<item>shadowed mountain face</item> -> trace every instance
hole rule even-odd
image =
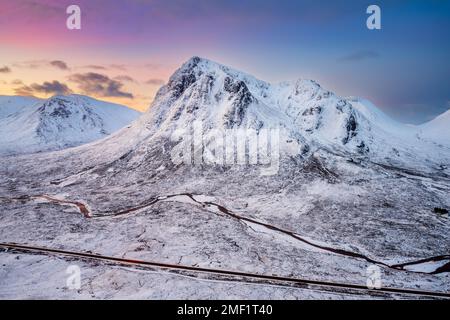
[[[18,154],[51,151],[76,146],[101,139],[129,124],[138,117],[140,113],[123,106],[96,100],[85,96],[75,95],[55,96],[46,100],[13,96],[9,97],[1,97],[0,102],[0,154]]]
[[[156,174],[154,170],[158,168],[192,170],[239,170],[243,175],[260,170],[263,140],[256,144],[256,164],[245,168],[241,165],[233,166],[238,160],[237,145],[244,144],[245,157],[240,160],[241,164],[250,164],[249,153],[251,148],[248,135],[256,134],[258,141],[265,134],[269,135],[266,151],[275,150],[277,165],[291,175],[292,171],[311,162],[316,164],[315,156],[322,153],[325,158],[339,157],[362,166],[374,164],[390,168],[448,177],[450,173],[450,144],[432,139],[431,129],[445,126],[446,118],[442,117],[423,126],[412,126],[399,123],[391,119],[369,102],[359,98],[343,98],[323,88],[316,81],[302,80],[272,84],[257,79],[249,75],[206,59],[193,57],[174,72],[167,84],[161,87],[148,111],[129,126],[104,139],[76,149],[49,155],[50,162],[62,167],[68,157],[73,162],[98,166],[97,170],[107,176],[107,169],[115,172],[114,177],[118,182],[123,174],[128,179],[134,175],[139,181]],[[50,134],[54,132],[70,132],[74,130],[87,132],[92,140],[92,131],[96,138],[113,131],[108,120],[117,120],[115,116],[104,114],[97,116],[98,112],[108,108],[91,108],[92,101],[84,97],[55,97],[34,107],[31,119],[39,119],[36,126],[29,126],[40,141],[63,144],[79,135],[61,135],[63,141],[59,143],[60,136]],[[223,147],[222,161],[207,161],[204,149],[212,149],[218,144]],[[235,161],[227,162],[227,138],[234,143],[231,157]],[[275,140],[270,138],[273,130],[278,130]],[[200,130],[200,141],[196,135],[195,127]],[[204,139],[211,133],[214,139]],[[238,136],[243,130],[244,137]]]
[[[368,101],[358,98],[343,98],[323,88],[316,81],[300,79],[295,81],[272,84],[257,79],[249,75],[205,59],[194,57],[181,66],[170,78],[167,84],[161,88],[149,110],[129,132],[123,135],[127,141],[131,137],[144,136],[136,145],[144,146],[155,145],[154,141],[163,137],[167,140],[177,140],[177,130],[183,130],[192,135],[191,125],[198,122],[205,136],[211,131],[248,130],[262,131],[276,129],[280,130],[279,146],[281,157],[307,158],[318,150],[327,150],[332,153],[344,155],[357,161],[372,161],[390,166],[449,174],[446,170],[450,161],[450,141],[433,139],[431,127],[436,130],[436,125],[431,124],[420,126],[405,125],[392,120]],[[115,144],[123,144],[120,136],[109,141]],[[131,144],[129,150],[143,156],[144,152],[136,152],[135,147]],[[441,122],[438,127],[446,127]]]
[[[156,119],[156,125],[164,129],[200,120],[204,121],[207,128],[251,128],[255,129],[281,127],[293,134],[308,135],[314,135],[318,138],[334,140],[339,144],[347,144],[355,135],[357,125],[355,112],[346,101],[323,89],[315,82],[308,80],[301,80],[273,85],[257,79],[251,76],[205,59],[194,57],[183,65],[170,79],[167,85],[160,90],[150,111],[152,119]]]
[[[359,98],[342,98],[309,80],[271,84],[205,59],[194,57],[181,66],[159,91],[150,109],[129,126],[99,141],[58,152],[0,158],[0,199],[4,214],[0,216],[1,241],[34,244],[71,250],[89,250],[101,254],[169,263],[270,274],[366,285],[368,267],[375,265],[381,269],[383,285],[438,291],[449,291],[448,268],[450,247],[448,215],[444,212],[450,208],[449,144],[434,139],[425,126],[406,126],[390,119],[369,102]],[[55,104],[44,112],[61,119],[72,116]],[[184,296],[200,297],[200,281],[185,287]],[[185,278],[154,288],[154,292],[167,292],[183,282]],[[90,281],[100,281],[106,266],[96,265],[91,268],[99,272]],[[247,154],[240,161],[237,146],[243,144]],[[130,291],[120,288],[116,290],[118,297],[126,297]],[[276,161],[276,170],[267,175],[262,169],[273,166]],[[446,126],[444,118],[428,126]],[[262,138],[266,133],[270,137],[266,151]],[[260,157],[265,151],[270,161],[260,163]],[[129,284],[134,292],[143,292],[144,288]],[[57,289],[49,288],[53,296],[62,296]],[[250,137],[254,134],[258,137],[256,147]],[[271,294],[279,289],[264,287]],[[234,150],[227,154],[230,140]],[[258,156],[252,163],[252,149]],[[217,151],[220,146],[225,146],[223,154]],[[221,156],[224,162],[210,160]],[[305,293],[296,293],[296,297],[305,297]],[[160,280],[162,275],[156,272],[155,277]],[[217,297],[217,291],[207,297]],[[227,162],[227,155],[234,161]]]

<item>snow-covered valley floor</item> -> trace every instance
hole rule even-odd
[[[390,120],[376,107],[361,99],[343,99],[311,80],[301,80],[273,85],[209,60],[193,57],[179,68],[161,88],[149,110],[131,124],[101,140],[58,151],[0,156],[0,280],[0,298],[209,298],[291,298],[295,299],[408,298],[407,294],[387,294],[306,288],[280,287],[280,283],[250,283],[230,278],[230,274],[197,273],[192,270],[187,274],[161,267],[150,270],[84,258],[81,253],[191,267],[314,281],[437,292],[450,294],[450,143],[447,136],[449,112],[424,126],[413,127]],[[204,161],[201,154],[213,141],[187,145],[181,158],[178,143],[195,141],[196,131],[180,131],[201,120],[205,135],[220,130],[263,132],[278,128],[281,135],[270,143],[271,154],[276,156],[276,173],[261,175],[264,165],[246,162],[223,165]],[[70,257],[45,251],[33,252],[9,248],[1,243],[41,247],[79,253]],[[72,275],[65,272],[72,264],[80,271],[81,283],[78,290],[69,290],[65,282]],[[262,150],[243,138],[238,142],[257,152]]]
[[[421,263],[396,270],[394,266],[450,253],[448,216],[433,213],[433,207],[450,207],[448,178],[403,175],[400,171],[381,169],[375,165],[364,167],[337,157],[327,157],[323,164],[337,176],[331,179],[307,163],[295,173],[283,169],[278,176],[261,179],[253,169],[219,172],[191,167],[171,168],[169,163],[166,170],[155,170],[161,166],[157,159],[146,162],[146,170],[140,173],[141,182],[130,170],[108,171],[109,166],[100,164],[94,169],[81,170],[85,173],[72,181],[70,170],[78,171],[82,164],[59,171],[64,166],[60,160],[45,167],[38,166],[43,160],[35,155],[27,159],[11,157],[2,159],[0,243],[15,243],[166,263],[317,280],[366,285],[369,267],[375,264],[380,268],[382,286],[431,291],[446,292],[450,290],[449,272],[431,274],[449,261]],[[241,283],[231,279],[208,279],[208,275],[177,275],[157,268],[151,272],[96,262],[11,251],[1,253],[0,261],[4,275],[0,284],[0,296],[4,298],[289,298],[297,299],[310,298],[338,299],[361,298],[405,298],[409,295],[372,295],[326,291],[317,289],[287,288],[274,285]],[[65,269],[71,264],[80,265],[82,281],[80,290],[67,290]],[[296,180],[288,179],[287,175],[296,175]],[[86,215],[77,203],[90,212]],[[69,182],[61,184],[67,177]]]

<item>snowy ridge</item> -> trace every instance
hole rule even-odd
[[[419,126],[420,133],[419,134],[426,139],[440,143],[446,145],[450,145],[450,109],[444,113],[438,116],[434,119],[426,123]]]
[[[160,89],[148,113],[143,117],[147,128],[158,136],[167,135],[177,128],[186,126],[197,120],[202,120],[206,130],[214,128],[266,128],[279,127],[285,130],[285,140],[297,140],[299,146],[298,153],[313,152],[319,149],[324,149],[362,159],[367,158],[374,161],[402,167],[427,168],[447,168],[450,163],[450,142],[447,135],[441,133],[439,142],[433,138],[440,135],[432,130],[447,130],[450,126],[450,117],[443,115],[434,122],[421,126],[413,126],[399,123],[389,117],[367,100],[352,97],[343,98],[323,88],[316,81],[302,79],[274,84],[259,80],[249,75],[203,58],[193,57],[185,63],[172,75],[167,84]]]
[[[4,242],[87,252],[130,259],[302,278],[318,281],[366,284],[367,267],[374,264],[381,268],[383,286],[442,292],[450,292],[448,255],[450,250],[448,214],[444,214],[450,207],[450,146],[446,141],[438,142],[431,135],[431,129],[441,132],[449,127],[446,114],[423,126],[404,125],[391,119],[368,101],[358,98],[342,98],[308,79],[271,84],[214,62],[194,57],[184,64],[159,91],[150,109],[135,121],[101,140],[53,152],[0,157],[0,201],[5,213],[0,216],[0,232]],[[276,174],[262,176],[260,167],[244,164],[224,166],[173,161],[172,154],[179,142],[171,139],[175,129],[190,127],[197,120],[203,120],[204,129],[283,128],[282,139],[300,142],[296,155],[281,150]],[[83,282],[92,284],[77,292],[91,298],[96,287],[95,297],[129,297],[134,295],[168,297],[214,298],[225,292],[224,296],[233,296],[233,292],[216,286],[204,294],[203,281],[218,281],[217,277],[204,274],[192,282],[167,280],[166,274],[155,270],[148,279],[116,273],[123,269],[101,264]],[[3,297],[64,297],[68,291],[59,285],[64,279],[55,278],[55,267],[29,259],[30,255],[10,250],[1,254],[7,269]],[[20,129],[25,129],[24,121],[37,118],[44,128],[65,128],[66,123],[85,123],[72,113],[76,104],[54,101],[48,106],[41,100],[32,108],[37,116],[24,117]],[[83,109],[83,113],[98,130],[98,118]],[[248,297],[245,287],[233,280],[233,288],[238,285],[239,296]],[[250,292],[273,292],[275,286],[265,289],[260,285]],[[23,274],[37,276],[17,286],[17,279],[27,279]],[[373,298],[397,298],[377,294]],[[298,296],[282,294],[281,299]],[[39,281],[48,277],[56,281]],[[324,297],[321,288],[318,297]],[[298,297],[305,298],[303,291]]]
[[[13,154],[30,153],[63,149],[79,145],[103,138],[128,124],[138,117],[140,113],[120,105],[104,102],[80,95],[70,95],[68,96],[54,96],[46,100],[24,97],[0,97],[0,154]]]
[[[137,164],[142,162],[147,152],[160,145],[160,138],[166,139],[171,136],[176,129],[190,127],[194,121],[201,120],[205,130],[220,129],[252,128],[256,130],[263,128],[282,128],[281,147],[285,146],[287,141],[291,142],[285,154],[306,158],[320,150],[337,154],[358,161],[369,161],[396,167],[439,172],[450,175],[450,142],[446,133],[450,126],[448,112],[427,124],[420,126],[406,125],[391,119],[369,101],[356,97],[343,98],[324,88],[314,81],[302,79],[274,84],[259,80],[250,75],[209,60],[197,57],[193,57],[183,64],[170,78],[166,85],[161,87],[148,111],[129,126],[98,142],[76,148],[74,152],[86,153],[88,159],[116,159],[129,152],[135,155],[133,162]],[[89,141],[105,137],[103,130],[109,133],[113,131],[105,125],[100,125],[100,119],[90,114],[89,121],[95,129],[95,135]],[[67,142],[59,142],[56,136],[46,135],[49,141],[57,142],[59,147]],[[52,128],[63,125],[51,123],[43,127]],[[170,153],[166,148],[163,152]],[[82,144],[77,142],[71,145]],[[99,118],[105,118],[106,114]]]
[[[0,96],[0,119],[5,118],[15,113],[19,113],[33,105],[43,102],[45,100],[33,97],[13,96]]]
[[[205,130],[218,129],[251,128],[258,131],[262,128],[279,128],[284,131],[281,146],[286,141],[296,141],[297,153],[303,153],[310,149],[310,145],[317,145],[341,148],[345,146],[354,150],[364,150],[364,144],[356,137],[357,115],[347,101],[322,88],[312,80],[301,80],[273,85],[209,60],[193,57],[172,75],[167,85],[160,89],[148,113],[144,116],[147,120],[147,127],[158,135],[168,135],[178,128],[183,128],[195,121],[202,120]]]

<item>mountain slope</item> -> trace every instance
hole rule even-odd
[[[323,88],[317,82],[302,79],[294,81],[271,84],[225,66],[203,58],[193,57],[180,67],[170,78],[167,84],[160,89],[152,105],[143,117],[141,124],[134,128],[135,132],[149,131],[147,141],[140,144],[152,144],[151,140],[161,137],[171,137],[177,129],[190,127],[194,121],[201,121],[205,132],[214,129],[224,130],[231,129],[252,129],[256,130],[276,128],[281,129],[280,147],[286,154],[307,157],[316,151],[323,149],[349,157],[363,159],[399,167],[437,170],[450,163],[450,143],[438,145],[430,139],[425,139],[420,134],[422,128],[399,123],[391,119],[367,100],[356,98],[343,98]],[[288,146],[291,141],[296,142]]]
[[[430,121],[419,126],[420,131],[420,135],[427,139],[446,145],[450,145],[450,109],[444,113],[438,116],[434,119]]]
[[[193,133],[191,129],[194,122],[201,121],[205,135],[213,129],[225,130],[250,129],[256,130],[276,128],[280,128],[280,159],[295,157],[300,160],[308,158],[319,150],[339,155],[352,161],[377,163],[394,167],[430,172],[442,172],[450,175],[450,143],[438,143],[421,135],[422,128],[399,123],[391,119],[368,101],[360,98],[343,98],[327,90],[314,81],[301,79],[294,81],[272,84],[257,79],[252,76],[206,59],[193,57],[181,66],[170,78],[167,84],[161,87],[149,109],[134,123],[97,143],[73,151],[67,151],[66,155],[71,157],[74,152],[81,153],[92,163],[112,162],[128,153],[126,160],[135,165],[169,156],[178,138],[173,139],[177,129],[185,130],[185,136]],[[167,142],[171,142],[162,151],[157,149]],[[149,150],[157,150],[154,159]]]
[[[13,154],[30,153],[55,150],[76,146],[100,139],[116,131],[130,123],[138,117],[140,113],[120,105],[104,102],[80,95],[71,95],[67,96],[55,96],[46,100],[23,97],[0,97],[0,154]]]
[[[165,130],[169,127],[176,127],[197,120],[205,121],[205,126],[210,127],[227,129],[236,128],[271,128],[280,126],[292,133],[301,133],[316,132],[316,137],[342,144],[349,142],[355,115],[346,101],[323,89],[315,81],[303,80],[272,85],[246,74],[208,60],[195,57],[187,62],[173,74],[167,85],[160,90],[151,108],[149,117],[155,128]]]
[[[369,102],[355,98],[341,98],[307,79],[273,85],[205,59],[192,58],[176,72],[160,90],[149,111],[130,125],[99,141],[56,152],[0,158],[0,200],[6,214],[0,216],[0,234],[4,242],[28,243],[51,248],[90,251],[105,255],[159,262],[337,282],[366,284],[368,267],[373,264],[381,268],[383,286],[412,288],[433,291],[449,292],[448,273],[435,273],[448,259],[434,261],[434,256],[448,256],[450,249],[448,217],[437,212],[435,208],[450,209],[450,172],[444,165],[449,163],[448,148],[418,135],[417,127],[406,126],[389,119]],[[261,175],[259,166],[244,164],[226,166],[172,162],[171,155],[179,140],[172,138],[176,132],[190,127],[199,119],[206,130],[222,129],[226,130],[282,128],[281,140],[298,141],[299,147],[294,153],[281,150],[279,169],[274,175]],[[197,298],[202,291],[197,280],[192,286],[183,285],[186,295]],[[161,295],[174,291],[173,283],[166,282],[153,291]],[[37,266],[31,264],[22,270],[36,270]],[[180,137],[188,139],[191,132],[185,131]],[[403,270],[391,266],[406,263]],[[89,212],[87,219],[79,205]],[[162,274],[155,272],[154,277],[161,280]],[[122,287],[116,291],[126,295]],[[103,270],[100,281],[105,281]]]
[[[20,113],[25,109],[35,104],[41,103],[45,100],[33,97],[15,96],[0,96],[0,119],[6,118],[6,117],[15,113]]]

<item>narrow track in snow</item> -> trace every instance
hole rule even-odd
[[[207,268],[176,264],[171,264],[160,262],[122,258],[84,252],[79,252],[12,243],[0,243],[0,247],[5,249],[31,253],[46,254],[69,257],[73,257],[114,263],[120,265],[131,266],[143,268],[147,267],[154,268],[193,272],[214,275],[218,275],[234,277],[240,277],[245,279],[238,281],[251,283],[251,279],[262,281],[257,283],[290,287],[297,286],[302,289],[319,290],[347,290],[351,292],[337,292],[350,294],[355,293],[369,295],[379,295],[380,293],[391,294],[395,294],[433,298],[446,298],[450,299],[450,293],[390,287],[382,287],[378,289],[371,289],[366,286],[357,284],[312,280],[300,278],[270,275],[221,269]]]
[[[25,196],[14,198],[10,198],[10,200],[25,200],[42,199],[54,203],[59,203],[63,205],[72,205],[77,207],[80,212],[85,218],[96,219],[104,219],[117,217],[127,215],[149,207],[161,201],[170,201],[171,198],[182,196],[188,197],[193,202],[199,205],[208,212],[218,213],[207,209],[209,207],[215,207],[220,213],[242,222],[261,226],[268,230],[280,233],[288,236],[309,246],[335,254],[362,260],[373,264],[400,271],[428,274],[436,274],[450,272],[450,254],[444,254],[396,264],[389,264],[375,259],[359,253],[339,248],[336,248],[322,244],[316,243],[299,235],[292,231],[261,221],[243,216],[236,213],[219,204],[209,201],[200,201],[196,199],[194,194],[188,193],[180,193],[161,196],[157,196],[149,199],[136,206],[127,208],[114,212],[104,212],[100,214],[94,214],[88,208],[88,206],[79,201],[62,200],[52,196],[46,195]],[[429,272],[410,270],[404,268],[428,262],[437,262],[439,261],[447,261],[443,265],[438,267],[434,270]],[[4,199],[9,198],[0,197]]]

